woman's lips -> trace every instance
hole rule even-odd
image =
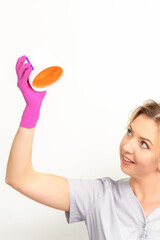
[[[127,158],[128,157],[123,156],[122,158],[122,162],[126,165],[131,165],[136,164],[134,162]],[[132,162],[130,162],[126,161],[124,158],[124,157],[129,160]]]

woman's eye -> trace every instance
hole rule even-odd
[[[127,129],[127,134],[131,133],[131,130],[129,129]]]
[[[142,140],[142,144],[145,144],[146,145],[146,149],[148,149],[148,145],[143,141]]]

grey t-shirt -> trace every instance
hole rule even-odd
[[[116,181],[108,177],[93,180],[79,179],[67,179],[69,183],[70,195],[70,212],[65,212],[66,218],[68,223],[72,223],[81,221],[85,221],[87,227],[89,238],[91,240],[143,240],[141,239],[150,240],[160,240],[160,206],[156,208],[146,219],[144,211],[139,201],[130,186],[129,181],[130,178],[126,178]]]

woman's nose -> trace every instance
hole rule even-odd
[[[134,152],[134,145],[133,141],[130,141],[126,142],[123,146],[123,151],[131,154]]]

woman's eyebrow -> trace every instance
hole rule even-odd
[[[152,146],[153,146],[152,142],[148,139],[143,137],[138,137],[143,140],[149,141]],[[135,132],[133,130],[130,124],[130,127],[133,133]]]

